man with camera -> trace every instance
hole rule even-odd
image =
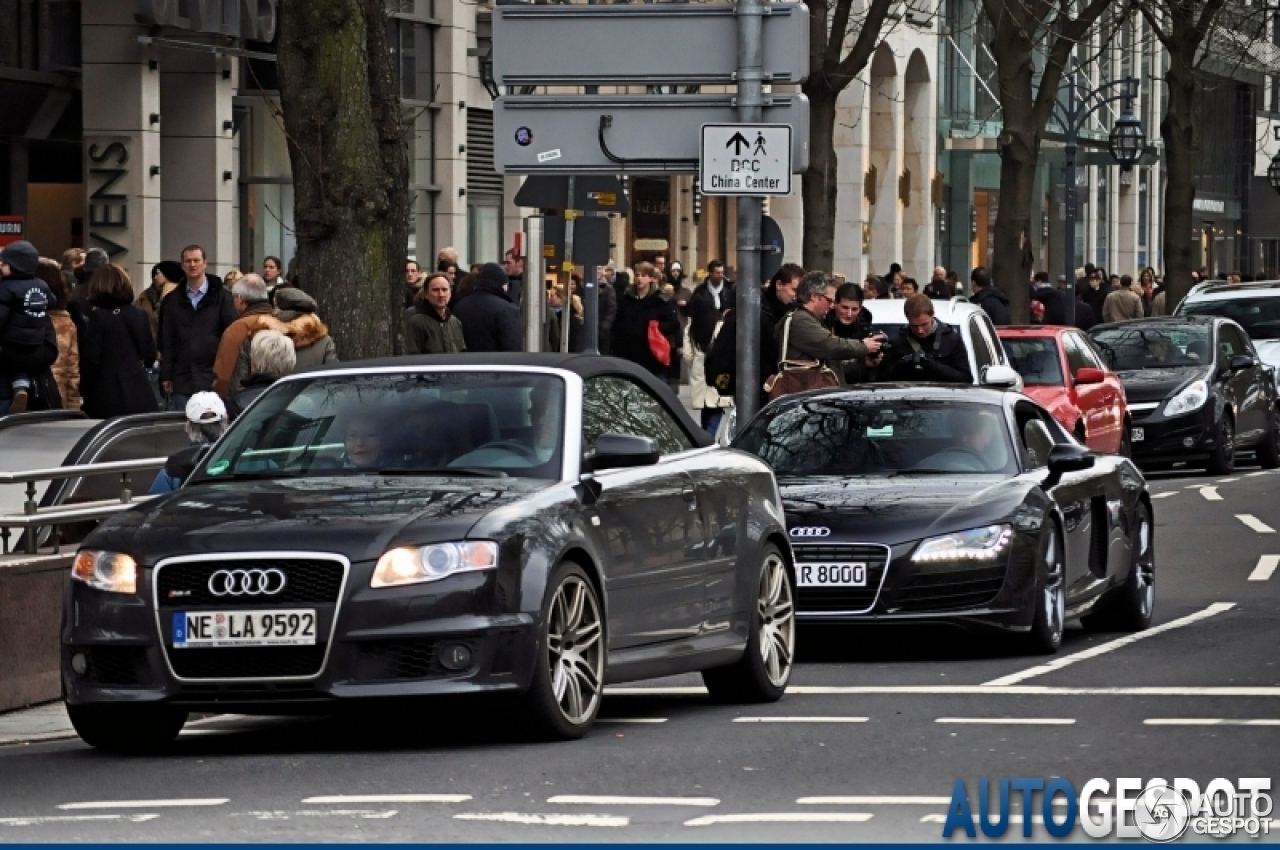
[[[921,294],[907,298],[904,306],[907,324],[886,348],[886,353],[876,371],[878,380],[901,382],[925,382],[971,384],[972,379],[967,350],[959,329],[936,320],[932,301],[928,296]]]

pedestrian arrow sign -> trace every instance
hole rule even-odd
[[[699,188],[704,195],[750,196],[791,194],[792,156],[792,126],[785,124],[744,125],[740,124],[702,124],[699,166]]]

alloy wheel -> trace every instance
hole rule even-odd
[[[585,723],[592,718],[601,697],[604,657],[602,617],[596,596],[592,588],[579,576],[571,575],[559,586],[551,607],[547,642],[548,662],[554,698],[566,720],[575,724]]]
[[[1154,552],[1151,539],[1151,526],[1148,518],[1143,514],[1138,530],[1137,537],[1138,554],[1135,563],[1135,574],[1137,597],[1143,619],[1150,617],[1154,601],[1154,573],[1155,569]]]
[[[1063,564],[1060,556],[1057,535],[1051,534],[1046,545],[1045,558],[1046,573],[1042,592],[1044,596],[1043,602],[1046,630],[1054,643],[1059,640],[1063,631],[1065,616],[1065,588]]]
[[[758,607],[760,618],[760,648],[763,658],[766,675],[775,687],[780,687],[787,682],[792,664],[795,641],[795,607],[790,583],[787,579],[786,566],[779,556],[771,554],[766,560],[761,574]]]

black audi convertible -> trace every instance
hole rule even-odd
[[[1139,630],[1149,625],[1153,609],[1155,567],[1152,506],[1143,476],[1127,458],[1091,454],[1041,406],[1021,394],[975,388],[916,384],[818,391],[781,399],[762,410],[733,444],[769,462],[778,477],[796,561],[798,619],[830,622],[947,622],[1014,631],[1034,651],[1055,652],[1061,642],[1065,620],[1080,617],[1087,626]]]
[[[468,694],[511,694],[522,718],[550,738],[584,735],[598,712],[604,683],[700,671],[712,695],[723,700],[776,701],[789,683],[795,636],[791,556],[776,485],[768,466],[749,454],[713,445],[666,386],[624,360],[573,355],[457,355],[335,365],[281,380],[249,407],[212,449],[200,456],[182,488],[118,515],[90,535],[77,554],[66,592],[62,630],[62,675],[68,713],[80,737],[97,748],[151,750],[174,740],[190,712],[284,713],[326,711],[352,701]]]

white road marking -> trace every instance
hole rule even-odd
[[[239,813],[232,813],[233,817],[247,816],[266,821],[287,821],[295,817],[350,817],[362,819],[388,819],[398,815],[398,810],[346,810],[331,809],[327,810],[273,811],[262,810]]]
[[[742,717],[736,718],[731,722],[738,723],[868,723],[869,717],[845,716],[757,716],[755,717]]]
[[[1236,607],[1234,603],[1214,603],[1202,611],[1171,621],[1150,629],[1125,636],[1082,651],[1058,658],[1039,666],[984,683],[989,686],[1002,686],[1016,684],[1030,678],[1053,672],[1082,661],[1097,657],[1168,631],[1190,625]]]
[[[1024,717],[1012,718],[971,718],[945,717],[936,719],[935,723],[942,724],[998,725],[1074,725],[1077,721],[1072,718],[1028,718]]]
[[[1274,555],[1262,555],[1259,559],[1255,568],[1248,578],[1249,581],[1265,581],[1269,580],[1280,564],[1280,556]]]
[[[208,807],[224,805],[229,802],[229,798],[192,798],[186,799],[126,800],[77,802],[61,804],[56,807],[61,810],[74,810],[136,808],[182,807]]]
[[[644,805],[714,807],[720,803],[720,799],[708,797],[663,797],[584,795],[556,795],[547,800],[547,805]]]
[[[1252,514],[1239,514],[1235,517],[1255,532],[1262,534],[1274,534],[1276,530],[1260,520]]]
[[[947,815],[943,814],[930,814],[921,818],[920,823],[932,823],[945,824],[947,820]],[[1010,814],[1008,817],[1008,824],[1022,824],[1024,821],[1024,816],[1020,814]],[[1035,815],[1032,819],[1032,824],[1043,824],[1043,816]],[[975,827],[978,823],[976,817],[973,821]]]
[[[597,718],[595,724],[660,724],[668,722],[668,718]]]
[[[1242,477],[1256,477],[1271,474],[1271,470],[1264,470],[1262,471],[1254,472],[1246,474],[1246,475]]]
[[[1200,495],[1205,499],[1211,501],[1223,501],[1223,497],[1219,494],[1216,486],[1203,486],[1199,488]]]
[[[798,798],[795,803],[802,805],[937,805],[946,806],[950,804],[951,797],[911,796],[818,796]]]
[[[471,795],[465,794],[407,794],[338,795],[314,796],[302,800],[302,804],[367,804],[390,803],[456,803],[465,802],[473,799]]]
[[[1208,718],[1153,718],[1144,720],[1144,725],[1161,726],[1280,726],[1280,718],[1240,719]]]
[[[704,816],[684,822],[685,827],[698,827],[720,824],[753,823],[861,823],[869,820],[874,816],[869,813],[817,812],[787,812],[785,813],[748,813]]]
[[[949,686],[923,685],[919,686],[790,686],[787,691],[788,696],[867,695],[991,695],[1014,696],[1157,696],[1180,697],[1194,696],[1217,697],[1280,697],[1280,686],[1124,687],[1062,687],[1029,685],[1011,686],[971,685]],[[606,689],[606,695],[645,696],[706,696],[705,687],[669,687],[637,688]]]
[[[476,821],[483,821],[522,824],[527,825],[621,827],[629,825],[629,818],[624,816],[565,814],[529,814],[513,812],[504,812],[490,813],[476,812],[455,814],[453,819]]]
[[[128,815],[118,814],[55,816],[12,817],[0,818],[0,825],[13,826],[28,826],[61,823],[96,821],[120,821],[134,823],[146,822],[160,817],[159,814],[149,813],[147,814],[134,814]]]
[[[1221,479],[1215,482],[1216,485],[1220,485],[1237,482],[1241,479],[1237,477],[1235,478],[1229,478]]]
[[[1178,491],[1172,491],[1168,492],[1154,494],[1150,498],[1157,499],[1162,499],[1167,498],[1178,495]]]

